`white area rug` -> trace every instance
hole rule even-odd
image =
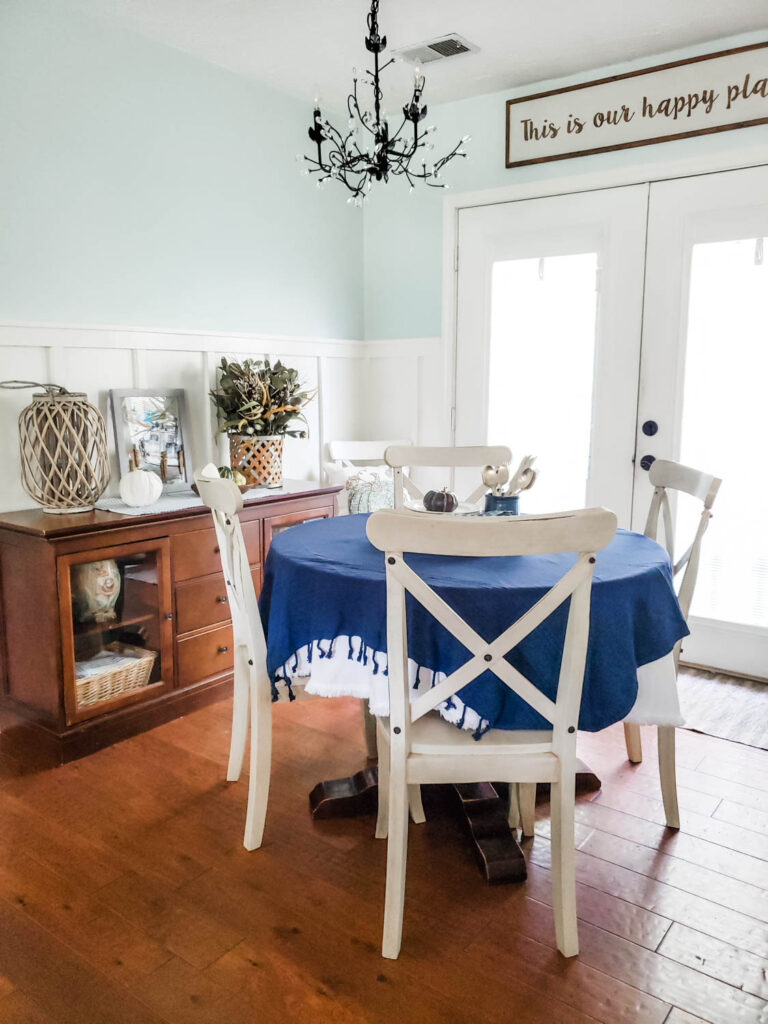
[[[686,728],[768,750],[768,684],[745,680],[740,680],[722,675],[711,675],[702,673],[690,674],[682,670],[677,678],[682,713]]]

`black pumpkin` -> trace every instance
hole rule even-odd
[[[458,501],[455,495],[444,488],[440,491],[430,490],[426,494],[424,498],[424,506],[428,511],[437,512],[452,512],[458,507]]]

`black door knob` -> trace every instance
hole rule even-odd
[[[643,433],[647,436],[654,436],[658,431],[658,424],[653,420],[646,420],[642,425],[642,429]]]
[[[646,455],[641,458],[641,466],[645,471],[649,471],[652,465],[655,461],[655,457],[651,455]]]

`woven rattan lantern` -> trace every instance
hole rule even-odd
[[[101,413],[88,400],[85,394],[71,393],[58,385],[11,381],[0,386],[13,388],[42,387],[44,392],[34,394],[32,403],[21,412],[18,420],[22,485],[26,492],[49,513],[69,513],[93,510],[95,502],[105,490],[110,477],[105,423]]]

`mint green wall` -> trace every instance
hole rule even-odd
[[[671,160],[701,153],[724,152],[730,148],[768,142],[768,125],[657,145],[507,170],[504,165],[505,101],[510,98],[664,62],[766,39],[768,34],[762,32],[710,43],[608,69],[599,69],[567,79],[533,84],[527,87],[431,107],[426,121],[437,126],[434,155],[438,157],[466,133],[472,135],[466,160],[455,159],[442,174],[453,192],[483,190],[549,178],[573,176],[659,160]],[[411,194],[401,181],[373,190],[364,212],[365,338],[376,339],[438,336],[441,331],[442,216],[444,192],[420,187]],[[425,98],[429,104],[429,69],[426,65],[427,87]]]
[[[360,215],[329,190],[321,193],[299,173],[293,155],[305,149],[310,106],[113,25],[68,11],[54,0],[0,0],[0,321],[126,325],[361,338],[362,332],[362,228]]]

